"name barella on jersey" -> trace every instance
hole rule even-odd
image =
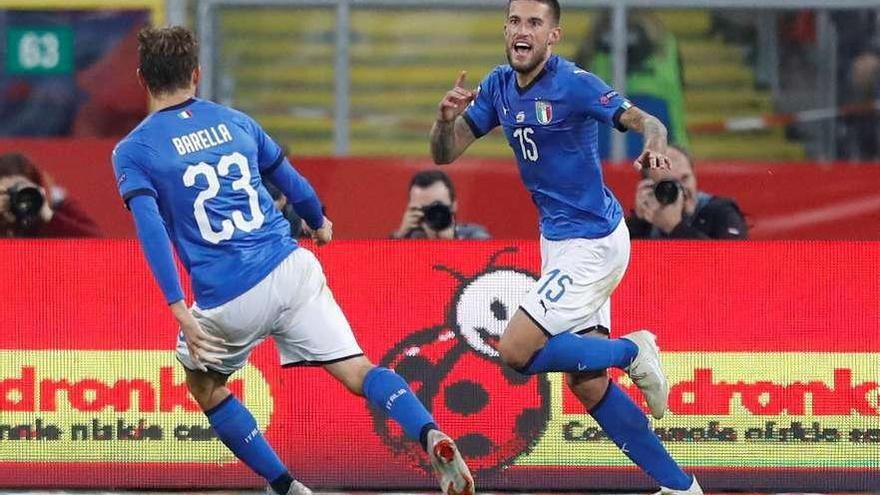
[[[527,87],[520,88],[516,80],[516,73],[509,65],[499,66],[482,81],[475,99],[463,116],[476,137],[481,137],[500,124],[516,157],[521,177],[539,210],[542,236],[551,240],[578,238],[600,238],[611,234],[622,218],[622,207],[604,183],[598,146],[598,122],[612,125],[623,131],[618,121],[620,114],[632,105],[593,74],[554,54],[547,62],[544,69]]]
[[[180,259],[191,276],[196,301],[203,308],[215,307],[234,298],[257,284],[297,247],[290,235],[290,226],[274,206],[273,201],[261,181],[261,173],[267,174],[283,163],[284,153],[253,119],[242,113],[212,102],[194,98],[152,114],[118,144],[113,153],[113,164],[120,193],[126,203],[135,196],[145,194],[155,197],[166,229]]]

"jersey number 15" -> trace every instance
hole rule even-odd
[[[530,127],[525,127],[521,128],[517,128],[513,133],[514,137],[518,138],[523,158],[523,159],[528,160],[533,162],[537,162],[539,157],[537,144],[530,136],[534,135],[534,130]]]
[[[246,157],[236,152],[229,155],[223,156],[217,164],[216,168],[204,162],[190,166],[186,170],[183,177],[184,184],[188,187],[194,187],[197,175],[203,175],[207,183],[207,188],[198,193],[193,206],[194,214],[201,236],[207,241],[214,244],[231,239],[236,228],[246,232],[250,232],[262,226],[265,217],[260,208],[258,192],[250,185],[251,174]],[[240,210],[231,211],[231,220],[225,217],[220,223],[220,231],[213,230],[205,205],[207,201],[217,196],[220,191],[220,184],[218,176],[227,177],[233,164],[240,170],[241,177],[232,182],[232,189],[244,191],[247,195],[251,218],[248,221]]]

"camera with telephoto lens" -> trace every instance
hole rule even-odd
[[[16,223],[21,226],[26,227],[33,225],[38,219],[45,200],[40,190],[36,187],[27,183],[21,183],[11,186],[7,191],[9,198],[9,209],[16,219]]]
[[[668,179],[657,182],[653,187],[654,195],[659,203],[663,205],[669,205],[675,203],[678,199],[681,192],[681,186],[678,181]]]
[[[424,215],[423,220],[433,231],[441,231],[447,229],[452,225],[453,215],[449,206],[439,201],[436,201],[420,208]]]

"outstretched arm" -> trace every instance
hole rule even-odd
[[[637,169],[648,168],[670,169],[669,159],[666,155],[667,147],[667,130],[660,120],[636,107],[632,106],[620,115],[619,122],[628,129],[637,131],[644,135],[644,150],[633,164]]]
[[[475,97],[474,92],[463,88],[466,72],[462,71],[457,80],[453,89],[447,92],[439,104],[437,118],[430,132],[430,143],[432,158],[436,164],[449,164],[458,158],[476,138],[462,114]]]

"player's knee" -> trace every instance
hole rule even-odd
[[[216,377],[206,373],[196,372],[192,372],[187,370],[186,384],[189,391],[202,410],[209,410],[215,406],[226,397],[229,393],[225,386],[225,377],[218,376]]]
[[[532,353],[520,347],[513,344],[511,340],[506,340],[502,337],[498,345],[498,351],[500,354],[502,360],[505,364],[518,371],[523,372],[524,368],[528,365],[532,357]]]
[[[367,373],[376,366],[363,356],[325,366],[325,367],[332,375],[338,379],[349,392],[358,396],[364,396],[364,383]]]
[[[589,410],[596,406],[606,393],[609,383],[607,376],[604,371],[591,375],[585,375],[571,374],[567,375],[567,385],[585,408]]]
[[[358,396],[364,396],[363,385],[364,381],[363,376],[357,377],[353,376],[341,380],[346,389],[351,393]]]

